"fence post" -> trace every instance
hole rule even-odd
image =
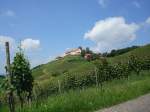
[[[9,44],[9,42],[7,42],[5,43],[6,51],[6,63],[7,67],[6,65],[6,71],[8,79],[9,83],[8,81],[9,85],[10,86],[11,86],[12,82],[12,75],[11,71],[10,58]],[[10,112],[15,112],[14,98],[13,91],[11,87],[10,87],[10,91],[8,93],[8,98],[9,108]]]
[[[96,83],[97,88],[98,86],[98,77],[97,68],[95,68],[95,73]]]
[[[58,81],[58,90],[61,95],[61,84],[59,80]]]

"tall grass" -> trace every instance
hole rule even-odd
[[[8,112],[9,110],[7,106],[5,105],[0,105],[0,112]]]
[[[18,109],[17,112],[91,112],[102,108],[111,106],[127,100],[135,98],[139,96],[147,93],[150,92],[150,72],[144,72],[139,76],[134,75],[130,76],[128,80],[127,79],[115,80],[111,82],[108,82],[104,84],[103,88],[96,87],[92,87],[84,90],[74,90],[76,91],[71,90],[68,92],[61,94],[53,96],[50,96],[47,100],[39,102],[33,102],[32,106],[30,107],[27,106],[23,109],[22,110]]]

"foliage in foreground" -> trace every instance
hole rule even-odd
[[[63,93],[67,94],[66,91],[70,91],[70,89],[77,90],[84,90],[88,87],[95,85],[99,86],[99,84],[104,87],[100,89],[105,89],[104,85],[106,82],[113,81],[117,79],[123,80],[128,79],[129,76],[130,78],[130,73],[133,72],[137,73],[138,76],[142,70],[146,70],[150,69],[150,59],[148,58],[142,58],[144,59],[139,58],[132,56],[134,57],[130,57],[129,63],[119,63],[115,65],[112,65],[108,63],[103,60],[102,62],[98,60],[97,60],[93,62],[96,66],[95,65],[96,69],[95,70],[88,72],[84,72],[80,74],[75,74],[77,73],[71,74],[68,72],[67,71],[63,73],[60,77],[54,76],[55,77],[54,81],[53,79],[48,80],[47,87],[44,84],[44,88],[43,88],[36,86],[35,85],[34,93],[35,101],[39,102],[39,100],[37,99],[43,98],[41,99],[46,98],[51,95],[56,93],[58,93],[56,94],[64,92]],[[36,105],[39,105],[37,102]],[[57,111],[57,106],[56,109]],[[87,106],[85,109],[86,110]],[[80,106],[79,104],[78,106]],[[43,106],[42,108],[44,108]],[[71,111],[71,108],[70,109]]]
[[[0,92],[0,102],[0,106],[2,105],[1,103],[6,104],[8,103],[9,105],[10,111],[14,112],[15,108],[15,102],[19,103],[18,102],[18,98],[20,101],[21,107],[23,107],[23,103],[31,101],[33,85],[33,78],[31,73],[29,61],[26,59],[23,53],[23,52],[19,51],[21,52],[16,53],[15,58],[14,56],[13,64],[12,62],[10,71],[11,70],[10,74],[6,77],[4,79],[0,85],[0,89],[2,89],[2,92]],[[7,68],[6,70],[8,70]]]
[[[13,76],[12,79],[12,84],[15,88],[17,95],[18,96],[21,103],[21,106],[23,106],[24,101],[26,98],[28,102],[31,99],[32,95],[33,82],[33,78],[31,74],[30,65],[29,61],[25,58],[23,53],[21,51],[15,54],[17,55],[14,57],[14,61],[13,61],[11,69],[12,75]]]
[[[140,76],[133,74],[130,76],[129,76],[128,80],[120,79],[122,80],[115,80],[111,82],[104,83],[104,88],[102,89],[98,87],[89,88],[84,90],[76,90],[74,91],[72,90],[66,93],[61,94],[59,95],[51,96],[46,100],[38,102],[33,102],[32,106],[31,107],[27,107],[22,110],[17,109],[19,110],[16,112],[89,112],[106,107],[134,98],[147,93],[150,92],[150,72],[142,72]]]

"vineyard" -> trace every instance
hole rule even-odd
[[[66,72],[62,74],[64,75],[58,76],[60,77],[54,76],[56,77],[47,82],[45,82],[47,86],[47,87],[45,86],[43,87],[37,84],[37,86],[35,86],[36,96],[41,97],[47,97],[50,95],[60,93],[67,91],[71,89],[84,89],[91,86],[101,86],[99,87],[103,88],[103,83],[118,79],[128,79],[128,78],[132,73],[136,73],[137,75],[137,76],[144,70],[150,70],[150,58],[148,57],[143,58],[139,58],[135,56],[130,56],[130,57],[127,63],[118,63],[114,65],[114,64],[112,65],[107,62],[106,59],[96,60],[92,62],[95,66],[95,68],[94,69],[87,72],[83,72],[79,74],[77,73],[72,73]]]
[[[137,51],[142,51],[138,49],[145,49],[145,47],[147,51],[147,46],[138,48],[119,56],[120,57],[126,57],[125,60],[119,60],[115,61],[117,56],[113,58],[102,57],[91,61],[86,61],[83,57],[79,56],[68,56],[61,60],[53,61],[46,64],[35,67],[32,71],[32,75],[33,75],[35,80],[33,85],[32,98],[32,103],[29,107],[29,103],[25,103],[25,107],[20,109],[20,106],[17,107],[17,111],[22,112],[35,112],[40,111],[48,112],[48,109],[53,112],[58,111],[57,106],[61,108],[67,109],[61,112],[78,111],[82,110],[87,111],[84,107],[77,107],[76,106],[77,110],[71,110],[76,108],[66,107],[65,108],[64,104],[60,105],[54,100],[67,100],[67,106],[70,100],[65,98],[69,96],[77,98],[79,101],[73,99],[81,105],[82,104],[78,102],[86,103],[85,102],[91,102],[92,99],[88,98],[88,94],[90,97],[93,93],[93,102],[92,106],[84,105],[88,110],[94,110],[98,108],[103,107],[124,101],[135,97],[143,94],[149,92],[150,87],[148,86],[150,66],[150,58],[149,54],[142,56],[136,55]],[[6,97],[4,93],[0,93],[0,106],[8,104],[6,103]],[[81,97],[76,94],[80,94],[83,99],[85,94],[87,101],[84,99],[81,101],[76,97]],[[130,90],[129,94],[124,91],[120,90],[122,88]],[[109,97],[107,98],[108,95],[114,95],[114,100]],[[124,96],[118,99],[118,97],[123,93],[125,93]],[[15,94],[16,101],[19,103],[19,99],[17,98],[17,94]],[[132,94],[132,91],[137,91],[137,94]],[[99,100],[99,96],[101,101],[96,102],[97,97]],[[110,101],[110,103],[104,101],[104,99]],[[137,83],[137,85],[132,85],[133,82]],[[104,95],[102,100],[100,94]],[[43,106],[47,104],[52,107]],[[110,88],[109,92],[108,93],[107,88]],[[115,89],[117,88],[116,92],[112,90]],[[30,108],[32,104],[32,109],[31,111]],[[12,71],[16,74],[18,72]],[[54,102],[51,105],[50,102]],[[35,109],[38,107],[39,110]],[[80,106],[75,104],[73,105]],[[135,87],[139,86],[139,88]],[[129,53],[134,52],[136,53]],[[128,86],[131,85],[131,87]],[[87,107],[89,106],[89,109]],[[18,66],[13,66],[16,67]],[[27,94],[22,94],[25,95]],[[61,102],[64,103],[66,102]],[[7,106],[6,109],[7,111]]]

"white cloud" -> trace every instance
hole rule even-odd
[[[11,36],[6,36],[0,35],[0,56],[2,51],[3,53],[5,50],[5,42],[9,42],[10,46],[11,50],[10,48],[11,57],[12,59],[15,54],[17,50],[17,44],[14,38],[10,37]],[[31,50],[39,48],[40,44],[40,41],[38,40],[34,40],[29,38],[24,40],[21,42],[21,47],[26,50]],[[36,57],[38,58],[34,58],[31,54],[31,53],[30,51],[28,55],[31,55],[31,58],[30,56],[30,60],[32,67],[33,67],[37,65],[49,62],[52,58],[52,57],[47,58],[39,57],[41,58]],[[4,62],[6,61],[3,61],[4,56],[3,55],[0,59],[0,74],[1,72],[4,73],[4,67],[5,63]]]
[[[106,20],[101,20],[95,23],[94,27],[89,31],[86,34],[85,32],[84,38],[87,39],[94,41],[96,44],[95,48],[94,46],[93,49],[95,51],[99,51],[103,52],[106,51],[110,51],[111,49],[118,48],[122,47],[122,46],[127,44],[132,41],[135,40],[136,36],[136,32],[139,28],[140,26],[134,23],[128,24],[126,22],[124,18],[122,17],[111,17],[109,18],[104,19]]]
[[[150,17],[148,17],[146,21],[146,24],[150,25]]]
[[[98,0],[99,5],[103,8],[105,8],[107,4],[106,3],[107,0]]]
[[[141,6],[139,2],[135,1],[133,1],[133,5],[138,8],[141,8]]]
[[[40,41],[38,40],[34,40],[30,38],[28,38],[22,41],[21,42],[21,48],[25,50],[31,50],[38,49],[40,46]]]
[[[15,45],[15,41],[12,37],[0,35],[0,47],[2,50],[5,46],[5,42],[9,42],[11,48],[13,48]]]
[[[6,11],[1,11],[0,14],[1,16],[5,16],[14,17],[16,15],[14,11],[12,10],[4,10]]]

